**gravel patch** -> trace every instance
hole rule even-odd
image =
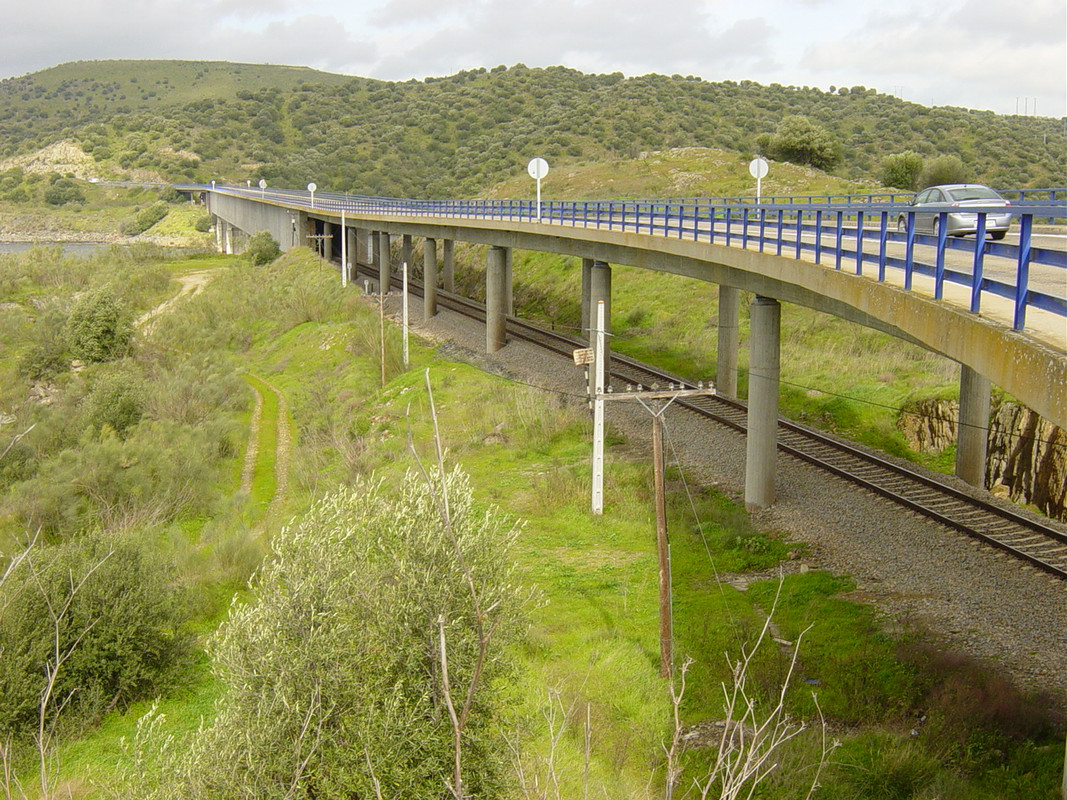
[[[851,575],[857,584],[851,598],[876,606],[890,628],[906,623],[916,624],[943,638],[947,647],[963,651],[991,664],[1025,688],[1051,692],[1067,706],[1067,584],[900,506],[781,453],[778,457],[777,500],[773,506],[753,516],[755,525],[807,544],[806,566]],[[448,356],[547,390],[584,396],[583,371],[526,343],[513,341],[495,354],[485,354],[485,326],[444,310],[423,325],[421,303],[412,303],[411,323],[418,334],[441,345]],[[665,430],[669,459],[683,468],[688,480],[742,499],[744,486],[745,441],[741,434],[701,422],[685,412],[667,410]],[[632,403],[612,403],[609,423],[621,430],[635,447],[650,450],[651,426],[647,413]]]

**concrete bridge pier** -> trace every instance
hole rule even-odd
[[[432,238],[425,238],[423,245],[423,257],[424,309],[423,316],[426,321],[437,314],[437,295],[438,273],[436,240]]]
[[[373,255],[371,251],[371,243],[369,233],[366,229],[354,228],[355,240],[355,245],[351,256],[354,267],[363,266],[368,266],[373,263]]]
[[[229,223],[223,222],[224,253],[230,255],[234,255],[234,243],[233,226]]]
[[[775,486],[778,403],[780,376],[780,341],[781,307],[776,299],[757,296],[752,303],[750,313],[750,357],[746,449],[745,505],[747,510],[754,511],[770,506],[775,500]]]
[[[336,226],[329,222],[324,221],[322,225],[323,234],[322,243],[322,258],[328,262],[332,260],[334,252],[333,249],[333,243]]]
[[[506,248],[506,262],[505,266],[506,286],[506,295],[508,303],[507,310],[508,314],[514,316],[514,297],[513,274],[513,248]]]
[[[508,304],[507,291],[507,247],[491,246],[487,253],[486,276],[486,353],[493,353],[503,348],[507,344],[506,327],[506,320]]]
[[[454,262],[454,241],[450,239],[444,239],[442,245],[442,274],[441,276],[444,290],[450,293],[455,293]]]
[[[344,265],[346,281],[351,283],[355,278],[355,266],[358,260],[358,233],[357,229],[348,227],[345,234],[347,236],[346,247],[346,251],[348,263]]]
[[[217,250],[220,254],[224,252],[223,232],[222,229],[225,224],[218,215],[214,215],[214,222]]]
[[[984,488],[985,484],[991,399],[991,381],[967,366],[961,364],[959,415],[957,429],[957,449],[955,467],[955,474],[973,486]]]
[[[413,253],[412,236],[408,234],[404,234],[402,238],[401,253],[401,264],[407,264],[410,278],[410,271],[413,265],[412,260]]]
[[[595,348],[597,337],[595,328],[598,302],[604,301],[605,339],[604,351],[602,355],[604,363],[605,387],[610,381],[610,366],[611,296],[612,274],[610,265],[603,261],[593,260],[589,272],[589,295],[586,313],[590,321],[589,330],[589,346]],[[589,369],[589,396],[592,397],[595,391],[595,370]]]
[[[583,258],[581,266],[581,328],[582,334],[588,336],[592,326],[591,320],[590,289],[591,276],[594,260],[591,258]]]
[[[718,332],[715,392],[726,397],[737,398],[738,394],[739,311],[740,307],[740,290],[734,287],[720,285],[718,295]]]
[[[379,275],[379,293],[385,294],[389,291],[390,285],[390,245],[389,234],[385,232],[375,232],[375,260]]]

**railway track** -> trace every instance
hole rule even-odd
[[[785,452],[1002,551],[1056,577],[1067,580],[1067,529],[1051,521],[1035,520],[1023,514],[974,497],[954,487],[865,450],[789,420],[779,419],[778,448]],[[668,387],[697,388],[676,376],[618,354],[612,354],[608,382],[618,386]],[[740,402],[714,395],[677,400],[675,404],[703,417],[742,432],[746,430],[747,408]],[[523,339],[571,360],[573,349],[589,346],[583,339],[546,329],[514,317],[507,317],[508,335]],[[484,322],[484,305],[453,294],[438,292],[438,305]],[[421,295],[421,285],[412,284],[412,292]]]

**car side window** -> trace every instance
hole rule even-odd
[[[941,190],[937,189],[932,189],[930,193],[929,202],[939,203],[945,201],[945,195]]]
[[[920,204],[928,202],[931,193],[932,192],[928,189],[919,193],[916,197],[914,201],[915,204]]]

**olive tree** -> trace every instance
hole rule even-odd
[[[772,136],[760,137],[760,144],[771,157],[801,165],[809,165],[819,169],[827,170],[833,167],[840,161],[841,151],[838,141],[824,128],[805,116],[794,115],[783,118]]]
[[[918,187],[918,181],[923,169],[924,162],[922,156],[914,151],[910,150],[888,156],[883,159],[881,181],[886,186],[911,191],[915,191]]]
[[[216,675],[229,688],[218,704],[214,724],[198,733],[159,787],[160,795],[192,798],[501,797],[507,760],[491,720],[503,701],[495,694],[500,678],[510,669],[507,642],[518,634],[521,605],[507,554],[517,529],[497,514],[476,509],[464,474],[435,472],[419,477],[410,473],[394,494],[375,482],[339,489],[315,503],[307,515],[275,536],[272,558],[253,580],[254,600],[235,605],[210,646]],[[457,782],[456,721],[462,712],[462,780]],[[447,514],[439,499],[447,492]]]

